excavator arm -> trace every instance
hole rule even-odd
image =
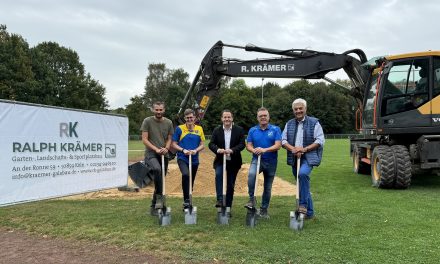
[[[347,51],[341,54],[298,49],[280,50],[259,47],[252,45],[240,46],[225,44],[219,40],[208,52],[203,59],[198,71],[180,106],[177,116],[181,123],[181,113],[187,106],[191,96],[195,94],[195,105],[191,106],[196,109],[196,116],[200,122],[203,118],[205,113],[213,97],[218,94],[220,82],[223,76],[239,77],[282,78],[319,79],[324,79],[331,82],[325,75],[330,72],[343,69],[351,80],[354,88],[350,90],[351,94],[361,103],[362,101],[366,84],[369,74],[368,68],[361,65],[368,61],[365,53],[359,49],[355,49]],[[278,55],[281,56],[272,58],[249,60],[242,60],[222,57],[224,47],[243,49],[249,52],[255,52]],[[350,54],[358,55],[359,59],[352,56]]]

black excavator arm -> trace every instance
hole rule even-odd
[[[319,79],[324,79],[333,82],[324,76],[329,72],[344,69],[352,82],[354,87],[349,91],[361,104],[369,74],[369,69],[361,65],[367,61],[365,53],[359,49],[355,49],[347,51],[341,54],[298,49],[280,50],[259,47],[252,45],[240,46],[225,44],[219,40],[208,52],[203,59],[198,71],[180,106],[177,116],[179,123],[182,123],[181,116],[182,111],[186,108],[191,96],[195,93],[195,105],[190,106],[196,109],[197,120],[201,121],[213,97],[218,94],[219,84],[223,76],[239,77],[282,78]],[[263,59],[245,60],[226,58],[222,57],[224,47],[236,48],[251,52],[257,52],[278,55],[281,57]],[[352,56],[350,54],[358,55],[359,59]]]

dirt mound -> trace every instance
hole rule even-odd
[[[215,196],[215,176],[212,164],[213,164],[214,156],[211,151],[206,149],[200,153],[200,163],[195,181],[193,195],[196,196]],[[73,196],[69,198],[80,199],[107,198],[138,198],[150,196],[154,191],[154,185],[150,185],[137,192],[120,191],[117,189],[111,189],[95,192]],[[170,161],[166,178],[166,191],[167,195],[181,197],[182,195],[182,191],[181,174],[177,164],[176,159]],[[277,195],[281,196],[288,195],[294,195],[296,190],[296,186],[278,177],[275,177],[272,189],[272,195]],[[243,164],[243,165],[237,176],[234,195],[239,196],[247,196],[247,175],[250,164]],[[261,173],[258,183],[258,192],[260,196],[263,189],[263,178]],[[129,177],[129,186],[135,186]]]

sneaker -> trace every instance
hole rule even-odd
[[[217,208],[223,207],[223,202],[221,201],[217,201],[215,205],[216,209]]]
[[[269,217],[267,208],[260,208],[260,209],[259,217],[261,218],[268,219],[271,217]]]
[[[246,203],[244,207],[248,208],[249,209],[254,209],[255,205],[254,203],[254,199],[252,198],[251,197],[247,203]]]

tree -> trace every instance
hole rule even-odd
[[[0,25],[0,98],[13,100],[57,106],[99,111],[105,111],[108,105],[105,95],[105,87],[91,77],[91,75],[85,73],[84,66],[79,60],[78,54],[73,50],[60,46],[54,42],[44,42],[30,49],[27,42],[19,35],[8,33],[5,25]]]
[[[234,115],[234,123],[241,126],[246,130],[256,124],[256,112],[259,106],[258,102],[258,98],[256,98],[254,90],[247,86],[243,79],[234,79],[230,85],[225,84],[220,90],[218,95],[215,98],[211,104],[203,122],[204,129],[209,133],[213,130],[214,127],[220,124],[220,120],[221,112],[225,109],[231,110]]]
[[[269,82],[263,86],[264,92],[264,107],[268,109],[270,114],[270,123],[278,125],[282,128],[286,121],[292,118],[292,112],[290,107],[292,100],[291,96],[286,89],[281,88],[278,84]],[[257,91],[261,89],[262,88],[258,88]]]
[[[166,107],[166,111],[167,115],[173,118],[177,113],[179,109],[181,101],[182,101],[186,93],[190,86],[189,80],[189,74],[182,69],[175,70],[169,70],[169,71],[166,77],[166,82],[168,83],[167,88],[167,95],[165,99]]]
[[[125,110],[125,114],[128,116],[129,120],[129,134],[132,135],[139,135],[140,133],[140,128],[143,121],[145,117],[152,115],[152,113],[149,108],[146,104],[144,99],[143,97],[138,95],[131,98],[130,99],[130,104],[127,105]]]
[[[130,102],[126,107],[125,113],[129,118],[129,134],[138,134],[143,120],[148,116],[152,115],[150,108],[155,101],[161,101],[165,102],[166,108],[165,116],[173,120],[175,115],[178,111],[181,102],[190,85],[188,81],[189,75],[182,69],[175,70],[166,68],[166,65],[162,63],[148,65],[148,74],[146,78],[145,91],[143,94],[130,98]]]
[[[166,105],[166,114],[173,119],[175,114],[178,112],[180,104],[190,86],[188,79],[189,79],[189,74],[182,69],[168,69],[165,64],[161,63],[156,64],[149,64],[145,87],[145,91],[143,95],[145,105],[151,106],[154,101],[163,101]]]
[[[145,90],[145,101],[147,105],[151,105],[154,101],[164,101],[168,96],[168,87],[166,81],[167,76],[168,72],[164,63],[159,63],[157,64],[149,64],[148,69],[148,74],[146,79]]]
[[[319,118],[325,133],[345,133],[352,130],[353,125],[350,111],[352,103],[351,98],[342,88],[334,85],[328,85],[323,82],[319,82],[311,83],[306,80],[302,80],[290,84],[285,87],[291,96],[291,101],[289,105],[290,113],[292,113],[291,106],[292,101],[297,98],[304,98],[307,102],[307,114]]]
[[[13,34],[8,34],[6,25],[0,25],[0,98],[5,99],[12,100],[27,101],[35,88],[36,84],[32,70],[29,46],[27,42],[19,35]]]
[[[35,74],[35,78],[38,82],[38,89],[32,94],[34,95],[31,99],[38,100],[38,103],[66,107],[100,111],[105,111],[108,106],[107,100],[105,98],[105,88],[97,81],[92,78],[90,74],[85,73],[84,65],[80,62],[78,54],[73,50],[60,46],[54,42],[44,42],[31,49],[32,59],[32,64]]]

